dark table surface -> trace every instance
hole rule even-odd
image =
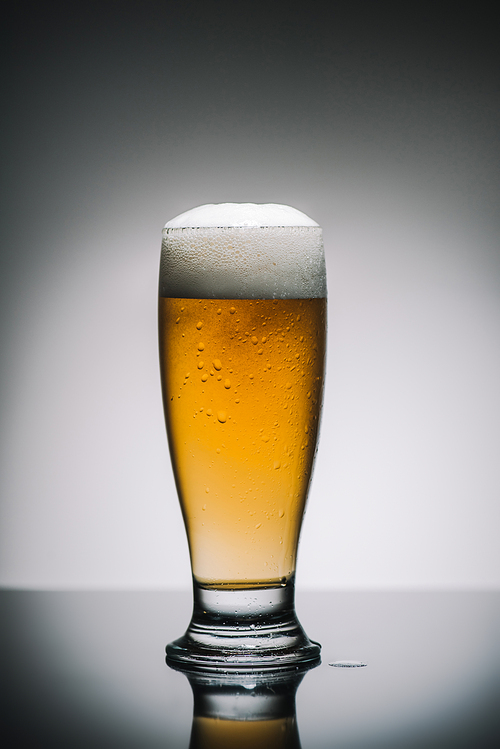
[[[295,737],[275,745],[297,748],[297,729],[302,749],[339,748],[430,749],[500,747],[500,592],[305,592],[297,591],[297,612],[309,636],[322,643],[322,664],[306,673],[296,693]],[[191,595],[179,592],[48,592],[4,591],[0,593],[2,747],[51,747],[189,748],[193,718],[193,692],[186,676],[165,666],[164,646],[184,632],[190,616]],[[366,662],[365,668],[338,668],[328,665],[341,659]],[[239,739],[233,747],[255,745]]]

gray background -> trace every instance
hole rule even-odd
[[[322,435],[299,560],[299,582],[303,587],[362,588],[498,587],[500,582],[499,507],[500,260],[498,203],[499,57],[496,26],[484,3],[299,3],[153,2],[12,3],[4,13],[3,232],[1,248],[1,497],[0,584],[24,587],[184,587],[190,583],[187,547],[170,470],[161,406],[156,339],[156,296],[161,227],[176,214],[205,202],[240,201],[288,203],[311,215],[324,229],[329,280],[329,359]]]

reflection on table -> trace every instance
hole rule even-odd
[[[184,671],[193,691],[194,705],[190,749],[277,749],[300,749],[300,745],[296,714],[295,695],[308,667],[291,671],[252,674],[233,672],[218,675],[205,671],[190,672]]]
[[[187,628],[193,603],[189,592],[48,592],[4,591],[0,593],[1,690],[0,699],[0,745],[6,749],[22,747],[89,749],[190,749],[256,746],[298,748],[313,749],[496,749],[500,744],[500,598],[499,592],[305,592],[297,591],[297,613],[308,634],[322,644],[322,664],[306,673],[272,682],[272,678],[188,676],[165,666],[165,646]],[[367,668],[333,668],[329,664],[343,659],[367,662]]]

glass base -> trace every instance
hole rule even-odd
[[[192,620],[184,636],[166,646],[168,665],[183,664],[185,669],[219,672],[236,670],[240,672],[294,669],[302,663],[319,663],[321,646],[317,643],[309,640],[296,617],[294,603],[294,585],[292,580],[284,586],[278,587],[243,589],[213,589],[203,588],[194,580],[194,604]]]

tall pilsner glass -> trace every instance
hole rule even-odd
[[[159,292],[160,363],[166,424],[173,468],[189,544],[194,586],[194,612],[185,636],[167,646],[167,659],[190,668],[241,670],[287,668],[319,659],[320,646],[308,639],[297,619],[294,606],[294,580],[297,546],[317,443],[324,377],[326,325],[326,277],[321,228],[310,218],[287,205],[223,204],[200,206],[168,222],[163,232]]]

